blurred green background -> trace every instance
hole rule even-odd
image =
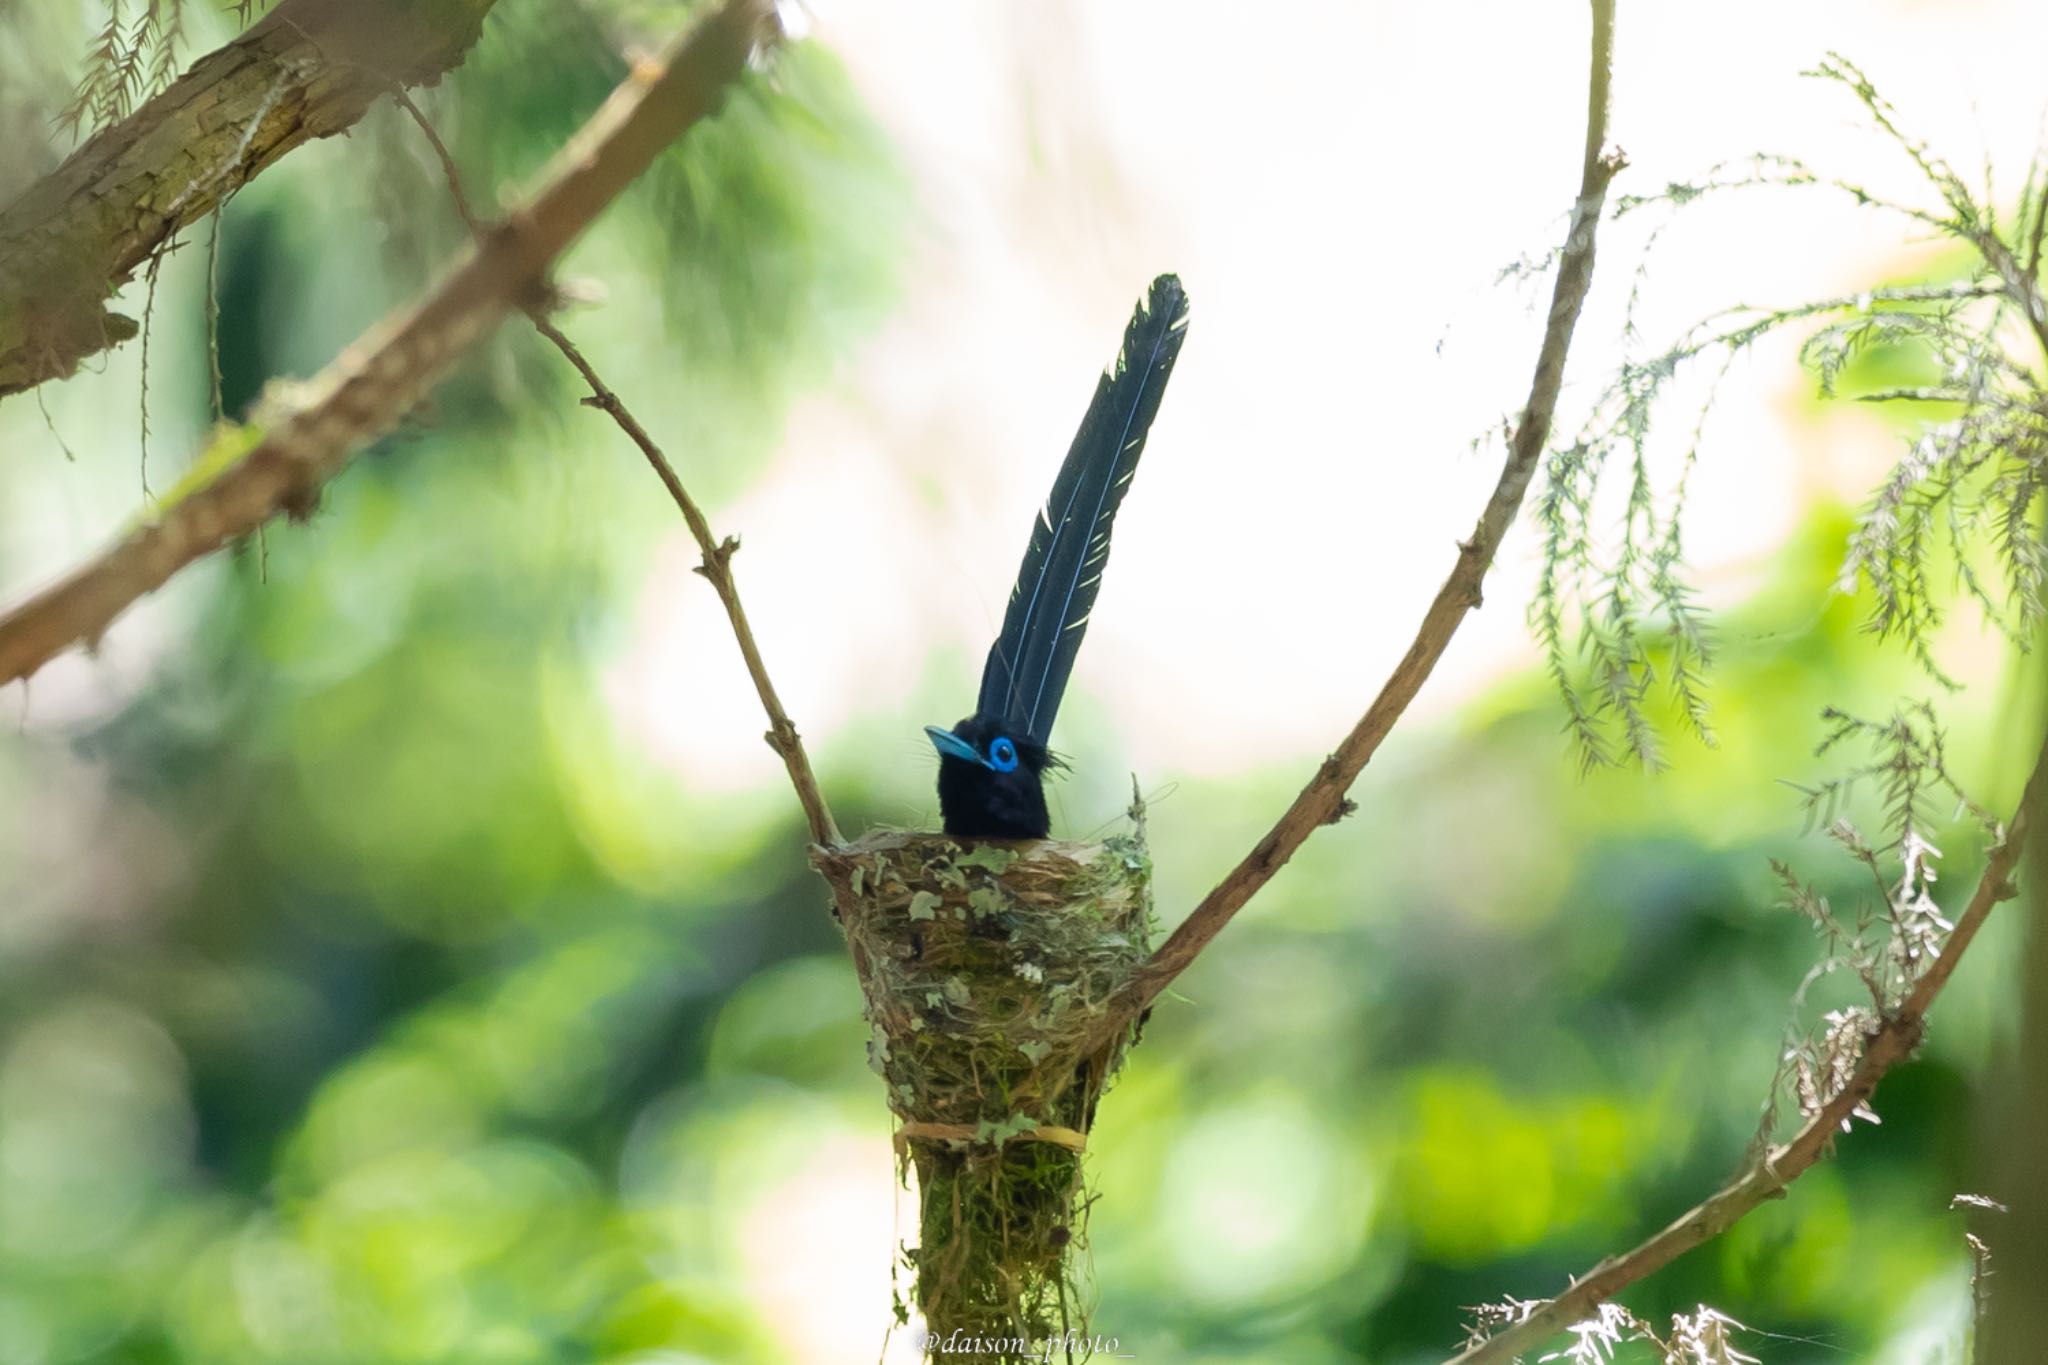
[[[894,1244],[914,1225],[913,1196],[894,1187],[888,1115],[865,1061],[858,992],[755,717],[695,708],[685,679],[740,674],[721,621],[700,605],[646,663],[649,600],[708,599],[657,484],[531,333],[510,326],[404,430],[365,453],[330,489],[315,517],[206,565],[107,642],[0,700],[0,1362],[865,1362],[884,1350]],[[1094,1135],[1094,1326],[1146,1361],[1425,1362],[1455,1347],[1467,1305],[1543,1293],[1697,1201],[1750,1141],[1814,943],[1768,873],[1783,856],[1847,907],[1864,894],[1860,869],[1809,833],[1782,779],[1811,780],[1822,705],[1874,713],[1939,688],[1859,631],[1864,605],[1832,591],[1850,519],[1819,486],[1780,513],[1795,531],[1723,593],[1713,750],[1675,743],[1671,771],[1577,773],[1548,683],[1526,661],[1513,568],[1484,615],[1516,640],[1404,728],[1369,769],[1354,817],[1317,837],[1155,1014]],[[916,296],[951,209],[893,135],[827,24],[623,200],[565,267],[605,295],[563,323],[669,448],[722,531],[752,533],[738,569],[766,621],[780,598],[826,595],[851,544],[904,528],[840,504],[776,539],[772,504],[747,501],[806,432],[805,395],[861,407],[848,365]],[[1628,1295],[1651,1320],[1706,1302],[1759,1330],[1745,1345],[1768,1361],[1954,1359],[1969,1302],[1962,1218],[1947,1203],[1982,1177],[2011,996],[2012,924],[1999,918],[1943,1000],[1927,1052],[1885,1081],[1875,1126],[1741,1227]],[[411,126],[379,109],[352,136],[300,150],[234,200],[218,229],[219,368],[230,414],[275,376],[307,374],[424,280],[461,233]],[[624,49],[670,31],[676,5],[501,3],[474,55],[424,102],[486,194],[528,179],[620,76]],[[97,542],[142,501],[139,346],[64,387],[0,404],[0,568],[11,595]],[[1080,835],[1112,818],[1139,765],[1168,922],[1259,834],[1314,764],[1313,741],[1184,766],[1120,746],[1116,711],[1082,697],[1068,709],[1066,827]],[[891,702],[865,689],[825,717],[794,703],[844,827],[931,819],[921,724],[963,711],[980,644],[927,634],[890,647]],[[168,487],[209,421],[205,227],[163,268],[149,362],[149,486]],[[62,151],[47,122],[78,77],[95,5],[2,10],[9,197]],[[2009,661],[1967,633],[1950,752],[1980,802],[2009,808],[2024,767],[2000,737],[2018,702]],[[965,418],[934,413],[881,505],[945,503],[983,456]],[[1412,599],[1342,580],[1285,592],[1401,637]],[[1086,360],[1019,383],[1059,429],[1114,332],[1081,329]],[[764,629],[769,664],[798,699],[833,693],[832,658]],[[709,775],[646,729],[650,706],[678,733],[716,725],[748,766]],[[839,604],[854,633],[921,616],[916,580]],[[1117,322],[1138,243],[1091,259]],[[1796,444],[1838,439],[1803,397],[1771,413]],[[1432,586],[1473,503],[1432,528],[1416,591]],[[1968,887],[1982,838],[1942,830],[1945,884]],[[1012,563],[1028,502],[1003,503],[988,563]],[[1104,618],[1149,619],[1135,568],[1104,597]],[[1293,693],[1279,686],[1220,704],[1285,714]],[[1506,387],[1457,416],[1464,435],[1513,402]],[[1168,478],[1166,423],[1137,504]],[[1397,474],[1364,515],[1405,517]],[[1043,483],[1057,443],[1016,471],[1019,490]],[[1829,980],[1800,1018],[1854,998]],[[1356,711],[1377,670],[1338,678]],[[1442,319],[1418,316],[1406,339],[1426,350]],[[223,23],[195,10],[193,41],[220,41]],[[1540,244],[1548,201],[1512,225]],[[1288,667],[1322,674],[1314,638]],[[1881,463],[1884,431],[1854,431]]]

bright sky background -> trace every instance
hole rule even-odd
[[[1194,299],[1190,338],[1118,529],[1112,568],[1075,675],[1062,729],[1114,735],[1139,774],[1226,773],[1325,749],[1348,727],[1404,647],[1499,468],[1468,442],[1521,402],[1546,293],[1492,284],[1500,265],[1556,243],[1576,180],[1584,106],[1586,8],[1582,3],[1300,3],[1266,15],[1241,5],[1169,3],[827,3],[815,31],[846,60],[908,166],[921,218],[902,305],[831,386],[799,406],[771,474],[716,521],[746,538],[742,585],[787,704],[831,762],[831,731],[852,718],[902,709],[914,662],[947,650],[939,712],[901,720],[950,722],[966,711],[1031,519],[1135,300],[1158,270],[1178,270]],[[2021,3],[1622,4],[1613,136],[1632,160],[1617,192],[1645,193],[1755,151],[1787,151],[1917,204],[1928,190],[1840,88],[1799,76],[1833,45],[1861,63],[1917,129],[1974,178],[1986,154],[2015,189],[2041,122],[2048,11]],[[1710,601],[1740,596],[1816,490],[1859,497],[1893,449],[1875,426],[1852,414],[1820,424],[1796,412],[1805,391],[1781,345],[1731,375],[1695,491],[1687,537]],[[1737,194],[1681,216],[1655,257],[1644,313],[1652,342],[1719,306],[1854,289],[1910,259],[1899,224],[1810,191]],[[613,695],[693,782],[748,788],[781,780],[739,667],[707,667],[697,644],[723,630],[712,595],[672,591],[689,551],[681,534],[648,587],[641,643]],[[1436,714],[1533,656],[1524,622],[1534,544],[1526,521],[1418,708]],[[1618,360],[1619,304],[1638,259],[1641,231],[1610,234],[1571,373],[1580,402]],[[899,787],[925,801],[926,763],[906,744]]]

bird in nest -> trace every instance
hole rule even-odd
[[[1119,355],[1099,379],[1096,392],[1032,531],[999,635],[987,655],[975,712],[950,728],[925,727],[939,757],[938,791],[945,833],[966,838],[1038,839],[1050,831],[1043,778],[1062,763],[1047,746],[1053,723],[1096,600],[1109,555],[1114,517],[1132,479],[1185,335],[1190,308],[1178,277],[1167,273],[1155,279],[1127,325]]]

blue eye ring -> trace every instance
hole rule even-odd
[[[989,745],[989,766],[995,771],[1005,773],[1013,771],[1018,767],[1019,757],[1016,747],[1009,738],[999,736]]]

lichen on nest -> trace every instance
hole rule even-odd
[[[1140,820],[1128,832],[1097,843],[1054,841],[960,841],[942,835],[881,833],[813,854],[814,863],[832,886],[836,911],[861,979],[870,1029],[869,1057],[900,1120],[899,1149],[917,1173],[921,1210],[918,1247],[905,1253],[926,1327],[939,1339],[953,1331],[987,1340],[1040,1342],[1083,1326],[1074,1273],[1085,1213],[1080,1154],[1098,1102],[1130,1039],[1090,1045],[1108,1000],[1150,953],[1150,866]],[[948,1360],[1010,1360],[1020,1355],[994,1350]]]

